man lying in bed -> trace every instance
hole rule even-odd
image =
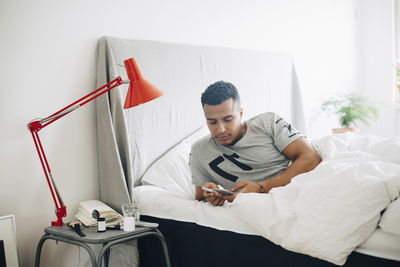
[[[278,115],[271,112],[261,114],[242,123],[243,110],[240,105],[240,98],[234,85],[227,82],[219,81],[209,86],[202,94],[201,100],[206,120],[212,137],[207,136],[194,143],[192,147],[189,161],[192,174],[192,182],[196,187],[196,200],[204,199],[216,207],[224,204],[225,200],[233,201],[238,193],[247,193],[251,192],[268,193],[272,188],[287,185],[296,175],[313,170],[321,162],[321,158],[300,132]],[[210,193],[203,190],[202,186],[212,189],[219,186],[238,192],[233,195],[222,195],[218,193]]]

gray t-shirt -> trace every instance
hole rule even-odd
[[[269,112],[254,117],[247,121],[247,130],[244,136],[236,143],[232,146],[224,146],[219,144],[209,134],[196,142],[192,145],[191,152],[189,159],[190,168],[192,173],[192,183],[197,186],[201,186],[208,182],[213,182],[227,189],[231,189],[236,183],[245,180],[256,182],[264,181],[273,177],[285,170],[288,166],[290,161],[281,152],[292,142],[303,136],[300,132],[275,113]]]

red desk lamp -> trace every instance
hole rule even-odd
[[[28,128],[32,135],[50,190],[52,196],[56,207],[56,211],[57,221],[52,221],[52,226],[63,226],[62,217],[66,217],[66,207],[63,201],[55,183],[45,154],[38,133],[41,129],[49,125],[64,116],[116,87],[126,83],[130,83],[124,106],[125,109],[133,107],[155,99],[162,95],[162,92],[144,79],[133,57],[124,61],[124,63],[128,77],[130,81],[123,81],[120,76],[101,87],[74,102],[46,118],[42,119],[36,119],[28,123]]]

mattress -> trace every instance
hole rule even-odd
[[[229,207],[232,203],[226,203],[224,208],[212,206],[208,203],[186,198],[156,186],[149,185],[145,185],[134,188],[134,195],[140,209],[141,214],[160,218],[195,223],[199,225],[210,227],[220,230],[226,230],[242,234],[253,235],[257,235],[252,228],[251,228],[241,220],[236,219],[236,217],[231,216]],[[367,241],[360,245],[355,251],[364,254],[387,259],[400,261],[400,239],[393,235],[387,234],[378,228]]]
[[[400,239],[393,235],[386,233],[379,228],[378,228],[368,240],[359,246],[356,250],[358,252],[372,256],[383,258],[400,261]]]

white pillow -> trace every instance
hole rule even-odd
[[[187,198],[194,199],[195,193],[195,187],[192,183],[191,178],[191,174],[189,166],[189,156],[192,144],[209,133],[208,129],[204,126],[199,129],[176,145],[151,165],[142,178],[142,185],[153,185],[161,187],[173,193],[183,196]]]
[[[382,230],[383,231],[387,233],[392,234],[400,238],[400,198],[399,198],[393,202],[389,205],[388,206],[382,216],[380,221],[379,226]]]
[[[380,156],[386,160],[392,163],[400,164],[400,138],[396,137],[398,138],[383,138],[380,140],[372,144],[368,147],[365,150],[366,152]]]

